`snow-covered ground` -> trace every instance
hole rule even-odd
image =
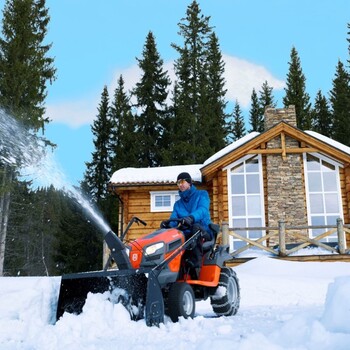
[[[216,318],[212,311],[209,300],[196,303],[196,318],[173,323],[166,316],[165,323],[158,327],[147,327],[143,320],[135,322],[130,320],[128,312],[119,304],[114,305],[106,300],[106,295],[89,295],[82,314],[78,315],[66,314],[54,325],[54,318],[60,281],[60,277],[0,277],[0,350],[27,349],[39,350],[62,349],[66,350],[115,349],[163,349],[223,349],[256,350],[267,349],[272,350],[281,349],[348,350],[350,346],[350,264],[337,262],[327,263],[305,263],[281,261],[267,257],[259,257],[253,260],[234,268],[239,278],[241,289],[241,306],[236,316]]]

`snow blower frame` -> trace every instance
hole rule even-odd
[[[210,299],[213,310],[218,316],[224,315],[229,316],[237,313],[240,301],[240,290],[237,276],[233,270],[224,266],[225,261],[232,259],[228,251],[228,246],[215,245],[216,240],[219,229],[218,225],[211,224],[211,229],[214,235],[213,240],[202,243],[203,253],[202,265],[199,270],[195,270],[188,266],[184,256],[185,252],[189,253],[193,246],[201,236],[201,230],[196,230],[190,238],[186,241],[180,219],[166,221],[177,222],[178,227],[174,228],[160,229],[145,235],[125,245],[117,235],[110,230],[104,238],[110,250],[110,256],[116,264],[118,269],[87,272],[63,275],[61,281],[56,317],[57,321],[66,312],[78,314],[82,312],[88,293],[99,293],[110,292],[109,299],[113,302],[121,302],[128,310],[132,320],[138,320],[144,318],[148,326],[158,325],[164,322],[164,316],[168,315],[174,323],[181,317],[194,317],[195,309],[195,301]],[[131,221],[147,224],[139,219],[134,217]],[[127,231],[132,226],[128,224]]]

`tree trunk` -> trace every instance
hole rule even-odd
[[[3,276],[4,266],[5,251],[7,230],[9,216],[10,210],[10,199],[11,197],[10,186],[12,179],[12,170],[5,166],[3,169],[3,177],[1,186],[0,199],[0,276]]]

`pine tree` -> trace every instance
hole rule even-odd
[[[31,251],[31,247],[34,245],[33,238],[35,239],[32,229],[33,223],[33,219],[37,219],[33,215],[35,204],[35,198],[32,192],[30,191],[28,183],[23,182],[16,185],[11,194],[12,200],[11,209],[9,217],[9,221],[5,254],[4,275],[30,275],[30,271],[32,270],[33,258]]]
[[[110,112],[112,128],[111,137],[112,159],[112,172],[125,167],[134,167],[138,166],[138,153],[137,144],[136,121],[131,109],[130,99],[125,92],[124,84],[124,80],[121,74],[118,80],[118,85],[114,93],[114,99],[111,105]]]
[[[234,107],[234,109],[232,115],[232,123],[230,137],[231,137],[231,141],[235,141],[245,136],[246,132],[243,115],[239,104],[236,100]]]
[[[225,112],[227,103],[225,97],[227,90],[225,88],[224,69],[225,67],[219,45],[218,39],[215,33],[211,33],[209,40],[209,45],[207,57],[207,69],[204,69],[205,76],[202,80],[207,84],[204,84],[204,91],[208,91],[208,98],[202,99],[205,109],[201,114],[207,121],[206,125],[202,126],[205,133],[202,137],[208,138],[210,148],[208,150],[203,156],[205,158],[212,154],[214,154],[226,146],[227,126],[227,116]],[[207,76],[207,80],[204,79]]]
[[[210,66],[214,70],[214,61],[212,61],[213,65],[209,64],[208,57],[208,53],[217,53],[217,44],[211,36],[213,30],[209,25],[209,21],[210,17],[203,16],[197,2],[193,1],[188,7],[186,13],[186,17],[181,19],[179,26],[179,34],[184,38],[184,45],[182,47],[173,43],[172,45],[180,56],[176,61],[174,67],[175,73],[177,78],[175,94],[176,105],[174,105],[174,109],[176,124],[179,128],[174,128],[174,136],[177,141],[177,146],[175,150],[177,159],[180,159],[182,164],[190,164],[204,161],[210,154],[204,155],[203,149],[209,152],[208,141],[203,135],[208,135],[208,133],[204,128],[207,124],[205,115],[210,110],[208,105],[205,104],[205,97],[214,96],[208,89],[208,70]],[[216,64],[221,61],[218,55],[215,59]],[[221,68],[217,66],[216,71],[218,74]],[[221,94],[217,90],[216,94]],[[213,44],[210,50],[210,44]],[[215,50],[212,49],[216,46]]]
[[[61,217],[61,203],[59,191],[55,190],[52,186],[48,188],[39,188],[33,191],[30,187],[30,183],[20,182],[12,192],[12,202],[8,233],[8,241],[6,245],[4,274],[13,276],[17,275],[40,276],[56,274],[56,264],[54,257]]]
[[[335,77],[332,84],[332,89],[330,92],[330,101],[333,117],[334,124],[333,125],[333,135],[334,139],[350,147],[350,88],[349,84],[350,80],[349,75],[345,70],[343,63],[339,59],[336,69]]]
[[[0,40],[0,107],[22,122],[27,129],[35,132],[40,129],[44,130],[44,125],[49,121],[44,116],[45,109],[44,104],[47,92],[46,81],[51,83],[55,78],[56,70],[53,66],[54,59],[47,56],[51,46],[50,44],[43,44],[47,32],[47,28],[50,18],[45,5],[45,0],[7,0],[3,11],[2,28],[2,36]],[[0,163],[0,243],[0,277],[3,272],[5,248],[11,196],[11,192],[16,182],[14,169]]]
[[[54,59],[47,56],[48,52],[51,48],[51,44],[43,44],[50,19],[48,11],[45,7],[45,0],[6,0],[3,15],[3,25],[2,30],[3,38],[0,38],[0,105],[12,115],[18,119],[29,128],[36,130],[43,129],[48,120],[44,118],[45,109],[43,104],[47,93],[46,81],[52,82],[55,78],[56,69],[53,66]]]
[[[296,113],[297,121],[297,127],[303,130],[309,130],[311,127],[311,107],[310,98],[306,90],[306,79],[302,71],[300,58],[297,51],[294,46],[291,51],[289,66],[289,70],[286,83],[288,85],[285,89],[286,94],[283,101],[285,107],[289,107],[290,105],[294,105]]]
[[[163,70],[163,61],[158,53],[153,33],[149,32],[147,36],[142,55],[143,57],[137,60],[142,73],[141,81],[137,83],[133,93],[136,97],[137,101],[136,106],[140,112],[136,119],[137,121],[137,132],[142,136],[139,140],[139,157],[138,155],[139,166],[147,167],[158,166],[162,164],[160,144],[164,128],[164,121],[166,114],[166,101],[168,94],[167,90],[170,84],[170,80],[166,71]]]
[[[259,100],[258,96],[255,89],[253,89],[251,96],[251,105],[249,113],[249,122],[251,127],[250,132],[255,131],[259,132],[263,132],[264,130],[264,121],[262,108],[260,107]]]
[[[332,138],[333,134],[333,128],[332,130],[333,125],[332,114],[330,111],[329,104],[325,96],[322,93],[320,89],[316,95],[314,107],[312,113],[312,129],[317,132],[328,137]]]
[[[268,107],[275,108],[276,106],[276,102],[274,101],[273,92],[273,88],[269,86],[267,81],[265,81],[262,86],[261,90],[259,92],[260,96],[259,98],[260,114],[260,119],[263,120],[264,118],[264,113],[266,108]]]
[[[98,270],[101,269],[102,261],[103,234],[91,223],[90,218],[85,215],[81,206],[75,201],[61,193],[61,211],[60,216],[61,218],[53,255],[56,266],[55,273],[60,275],[66,273],[71,273]]]
[[[350,23],[348,23],[347,26],[348,30],[347,34],[348,36],[346,40],[347,40],[348,44],[348,51],[349,59],[347,61],[350,67]]]
[[[100,206],[100,209],[103,202],[107,197],[108,192],[107,185],[111,176],[111,149],[110,145],[111,133],[112,128],[110,119],[109,94],[106,86],[105,86],[101,95],[101,101],[98,110],[98,115],[91,128],[94,139],[93,141],[94,145],[94,150],[92,153],[92,161],[85,164],[87,168],[84,175],[84,188],[87,189],[89,196],[93,202]]]
[[[173,141],[168,153],[169,165],[182,164],[192,164],[197,162],[195,145],[196,146],[194,135],[198,130],[196,126],[196,119],[193,114],[192,97],[189,92],[190,90],[190,78],[189,59],[187,50],[184,50],[181,57],[177,61],[175,64],[177,79],[174,84],[173,103],[172,110],[173,116],[170,122],[170,126],[172,131],[172,137]]]

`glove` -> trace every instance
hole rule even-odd
[[[201,236],[204,240],[205,241],[210,241],[212,239],[209,233],[203,230],[202,232],[201,230]]]
[[[194,222],[194,218],[191,216],[186,216],[188,217],[183,217],[181,223],[182,225],[187,226],[192,226]]]
[[[166,221],[162,221],[160,225],[160,228],[169,228],[169,223],[166,219]]]

